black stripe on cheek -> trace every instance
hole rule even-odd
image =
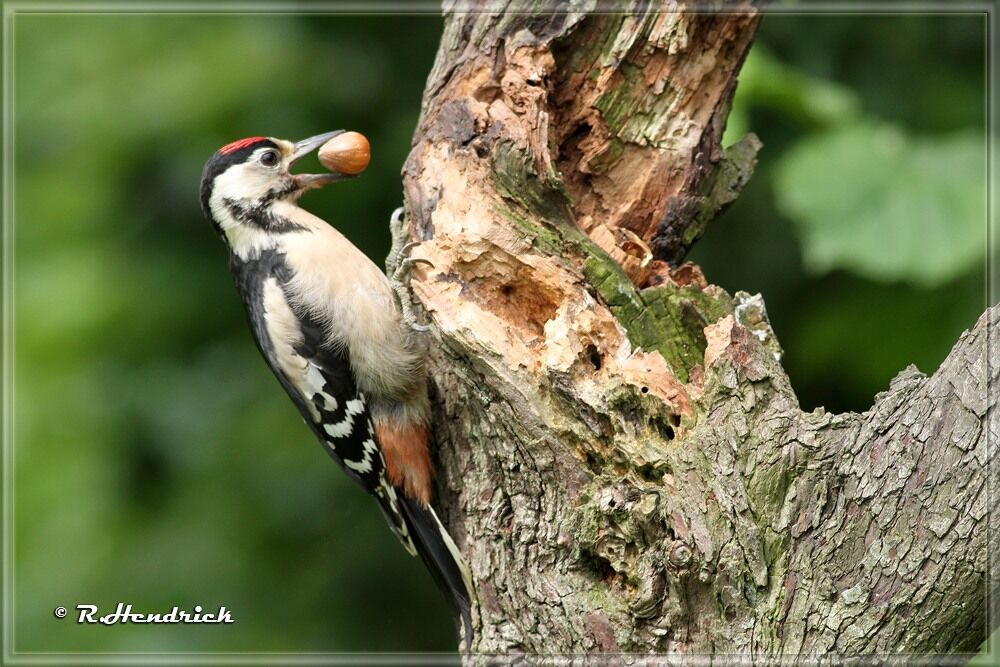
[[[269,193],[257,203],[249,205],[230,198],[224,198],[223,202],[230,214],[239,222],[257,227],[271,232],[282,233],[297,231],[307,231],[306,227],[293,222],[282,216],[276,215],[268,209],[274,197],[274,193]]]

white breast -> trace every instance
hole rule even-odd
[[[293,274],[288,285],[289,295],[296,305],[306,308],[319,320],[327,324],[327,342],[347,350],[359,389],[373,399],[400,395],[409,390],[420,367],[419,358],[412,349],[408,328],[401,321],[387,278],[377,266],[341,234],[322,220],[289,203],[286,210],[275,211],[308,227],[310,232],[283,234],[281,244]]]

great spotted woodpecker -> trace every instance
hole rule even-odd
[[[290,174],[292,164],[341,132],[336,131],[294,143],[269,137],[250,137],[223,146],[205,163],[200,192],[203,211],[229,248],[230,267],[246,311],[252,335],[265,360],[327,452],[351,478],[375,498],[393,531],[411,554],[419,554],[446,595],[459,620],[467,651],[471,642],[470,603],[472,588],[469,573],[460,553],[431,507],[433,471],[430,456],[429,404],[423,358],[412,330],[421,328],[414,322],[399,282],[414,262],[403,254],[400,210],[393,215],[394,254],[390,255],[392,280],[337,230],[297,205],[305,190],[348,178],[340,173]]]

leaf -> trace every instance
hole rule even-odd
[[[767,108],[811,128],[834,126],[853,121],[860,113],[861,103],[855,92],[837,82],[813,76],[799,69],[781,62],[760,43],[756,43],[750,51],[740,73],[733,104],[723,141],[723,146],[729,146],[750,130],[749,113],[752,108]]]
[[[897,127],[864,121],[802,139],[779,160],[776,173],[776,199],[779,209],[794,221],[802,246],[806,268],[818,274],[840,268],[879,281],[904,281],[923,286],[936,286],[984,263],[986,236],[986,147],[982,134],[967,132],[939,138],[912,138]]]

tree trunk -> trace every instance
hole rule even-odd
[[[987,382],[996,378],[996,364],[987,364],[987,314],[965,335],[932,378],[905,369],[865,414],[802,413],[786,376],[761,298],[708,286],[695,266],[677,264],[714,216],[734,198],[752,170],[758,142],[752,135],[724,152],[719,144],[739,70],[761,16],[749,3],[723,13],[692,13],[681,4],[641,2],[626,14],[573,11],[553,14],[510,6],[471,14],[447,7],[445,28],[403,180],[415,255],[434,264],[414,271],[413,292],[433,326],[429,337],[439,454],[439,492],[450,528],[470,562],[477,590],[475,651],[487,653],[558,652],[837,654],[974,651],[986,636]]]

